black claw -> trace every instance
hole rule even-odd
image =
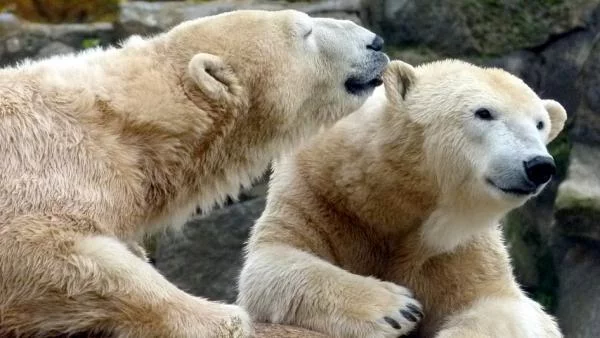
[[[412,304],[408,304],[407,307],[411,312],[415,314],[421,318],[423,318],[423,313],[416,305]]]
[[[385,318],[384,316],[384,320],[395,329],[399,330],[401,327],[399,323],[397,321],[392,318],[386,316]]]
[[[406,310],[400,310],[400,313],[408,320],[412,322],[416,322],[418,319],[410,312]]]

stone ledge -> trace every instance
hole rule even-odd
[[[296,327],[276,324],[256,323],[255,328],[256,338],[325,338],[330,336],[324,334]]]

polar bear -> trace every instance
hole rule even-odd
[[[384,75],[384,88],[378,88],[363,107],[320,134],[294,154],[286,156],[275,164],[265,210],[254,227],[247,248],[247,257],[240,277],[238,301],[256,321],[291,324],[323,332],[336,337],[396,337],[411,332],[418,337],[517,337],[521,338],[562,337],[554,319],[520,289],[514,277],[498,223],[506,213],[540,192],[553,175],[556,167],[545,146],[563,129],[567,113],[557,101],[541,99],[521,80],[500,69],[482,68],[457,60],[445,60],[414,67],[400,61],[393,61]]]
[[[0,294],[0,336],[50,336],[94,331],[129,337],[245,337],[252,333],[250,318],[239,306],[216,303],[190,295],[174,286],[142,259],[144,251],[134,243],[147,233],[160,230],[164,224],[182,224],[198,205],[206,210],[233,194],[263,172],[270,160],[326,125],[359,108],[381,82],[381,76],[389,60],[382,50],[383,39],[364,28],[347,21],[311,17],[298,11],[237,11],[182,23],[166,33],[146,38],[132,37],[119,48],[97,49],[82,54],[62,56],[0,70]]]

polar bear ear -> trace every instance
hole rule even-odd
[[[383,77],[387,98],[394,106],[400,105],[402,100],[404,100],[408,91],[410,90],[416,79],[415,69],[410,65],[404,62],[397,60],[393,60],[388,66]]]
[[[563,130],[567,117],[566,111],[561,104],[556,101],[552,100],[542,100],[543,104],[549,115],[550,120],[551,124],[547,143],[550,143],[553,139],[557,137],[559,133]]]
[[[239,95],[240,88],[238,79],[233,70],[219,57],[215,55],[203,53],[198,53],[190,61],[188,65],[188,74],[200,91],[210,99],[217,101],[230,101],[232,96]]]

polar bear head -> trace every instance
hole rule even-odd
[[[179,63],[198,87],[203,105],[230,111],[233,104],[241,115],[236,118],[251,124],[260,124],[266,139],[272,139],[275,132],[284,135],[302,134],[324,124],[331,123],[357,109],[382,81],[381,76],[390,59],[381,51],[383,40],[373,33],[349,21],[323,18],[314,18],[295,10],[272,11],[240,10],[182,23],[168,34],[167,48],[176,52]]]
[[[469,233],[465,227],[472,229],[480,228],[481,223],[487,224],[497,221],[511,209],[523,204],[527,199],[538,194],[547,184],[555,173],[555,163],[545,146],[562,131],[567,116],[564,108],[557,101],[540,99],[537,94],[520,79],[500,69],[482,68],[456,60],[446,60],[414,67],[399,61],[392,62],[384,78],[389,106],[387,110],[406,123],[395,132],[399,139],[409,129],[413,131],[413,144],[420,144],[423,148],[415,150],[429,183],[438,193],[438,208],[446,209],[434,216],[437,228],[448,227],[442,223],[459,223],[458,232]],[[438,237],[442,234],[441,230],[428,233]]]

